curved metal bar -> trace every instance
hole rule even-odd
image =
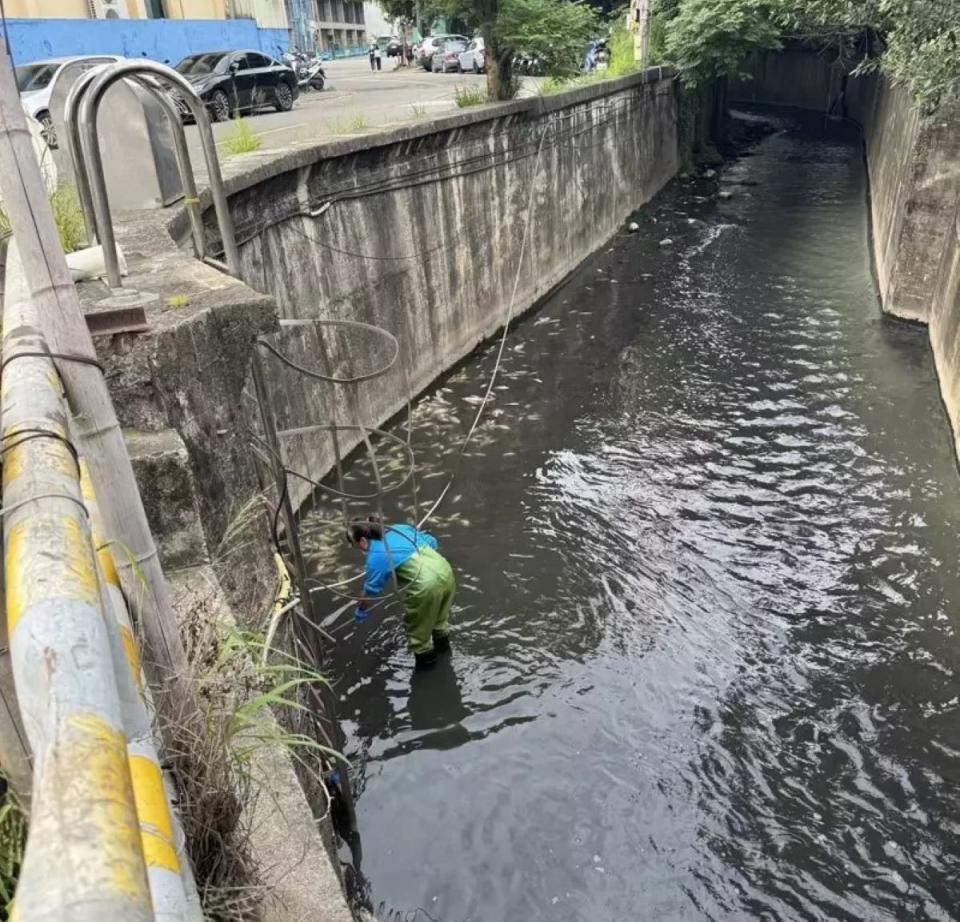
[[[233,225],[224,188],[215,144],[205,106],[189,82],[175,70],[152,60],[120,61],[97,73],[80,99],[79,120],[81,146],[88,170],[96,222],[104,252],[108,283],[112,287],[121,287],[119,264],[97,130],[99,104],[105,92],[114,82],[129,76],[152,75],[170,83],[181,93],[197,124],[208,173],[208,178],[228,266],[234,274],[239,274],[239,255],[236,247]]]
[[[259,337],[256,344],[272,354],[288,367],[310,378],[334,384],[354,384],[373,379],[384,374],[394,367],[400,352],[400,346],[397,337],[382,327],[360,321],[348,320],[286,319],[280,322],[283,327],[304,326],[312,326],[316,329],[320,327],[340,327],[364,330],[384,339],[392,349],[392,354],[381,367],[365,373],[348,377],[333,376],[301,365],[293,361],[264,337]]]
[[[187,210],[190,221],[195,257],[202,260],[206,255],[205,237],[198,192],[185,132],[179,111],[164,88],[151,76],[139,75],[133,78],[162,108],[169,123],[174,142],[175,152],[184,198],[184,204]]]
[[[98,242],[96,219],[91,191],[84,158],[77,118],[77,111],[79,102],[86,89],[97,74],[109,65],[103,64],[82,72],[71,87],[65,102],[64,117],[68,148],[73,168],[77,190],[86,229],[88,243],[92,245]]]
[[[180,114],[163,87],[151,75],[135,76],[133,78],[161,106],[169,122],[174,141],[175,151],[181,183],[190,220],[195,254],[200,260],[206,257],[205,237],[194,173]],[[86,168],[77,118],[79,103],[87,88],[98,73],[109,65],[101,65],[82,73],[72,86],[66,101],[64,114],[68,147],[74,171],[79,198],[89,241],[93,244],[98,239],[95,213],[89,178]]]

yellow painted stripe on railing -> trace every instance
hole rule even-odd
[[[38,511],[36,515],[20,520],[9,530],[5,558],[5,583],[8,632],[12,635],[24,612],[37,603],[54,599],[70,599],[87,604],[95,608],[99,607],[99,589],[90,546],[78,521],[67,516],[56,516],[57,526],[55,532],[49,528],[50,517]],[[37,547],[45,547],[47,553],[65,564],[57,573],[63,577],[55,581],[44,578],[44,574],[35,571],[47,564],[37,552]],[[60,539],[58,547],[50,547],[51,534]]]
[[[120,633],[127,661],[135,683],[142,695],[143,689],[143,679],[138,647],[132,631],[126,625],[118,624],[118,628]]]
[[[109,547],[105,547],[101,546],[97,551],[97,557],[103,572],[104,577],[108,583],[118,588],[121,586],[119,577],[112,552]],[[94,535],[95,542],[99,539],[99,535]]]
[[[62,428],[47,424],[43,428],[50,431],[51,437],[32,438],[37,433],[17,433],[25,426],[10,426],[3,433],[3,446],[5,450],[3,462],[3,485],[9,485],[29,468],[38,464],[38,454],[42,453],[44,457],[39,462],[47,468],[72,478],[76,476],[76,460],[63,440],[66,435]],[[18,438],[30,441],[18,444]],[[31,446],[29,451],[24,450],[27,445]]]
[[[133,807],[133,797],[125,736],[96,714],[89,713],[67,718],[72,737],[58,754],[61,779],[68,770],[74,784],[83,786],[85,800],[91,807],[86,815],[75,817],[76,822],[92,828],[91,838],[104,853],[104,865],[110,868],[109,888],[134,900],[139,899],[145,890],[143,849]],[[69,787],[59,792],[61,800],[70,800]]]
[[[140,820],[144,854],[148,867],[159,867],[179,873],[180,867],[174,843],[173,824],[160,769],[150,758],[134,755],[129,758],[130,768],[138,816]],[[144,825],[152,828],[143,829]]]

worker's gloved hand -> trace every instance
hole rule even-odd
[[[354,616],[354,620],[358,623],[366,621],[369,617],[369,611],[358,606],[355,611]]]

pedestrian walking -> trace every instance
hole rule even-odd
[[[374,55],[375,59],[376,69],[378,71],[382,70],[382,53],[379,45],[375,45]]]
[[[376,55],[379,50],[375,43],[371,43],[368,51],[368,55],[370,66],[371,71],[374,71],[376,68]]]

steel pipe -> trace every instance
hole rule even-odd
[[[70,89],[65,102],[64,115],[67,145],[70,156],[87,236],[88,244],[93,245],[99,242],[96,224],[96,217],[82,147],[77,119],[77,110],[79,101],[87,87],[97,74],[108,66],[104,63],[81,73]]]

